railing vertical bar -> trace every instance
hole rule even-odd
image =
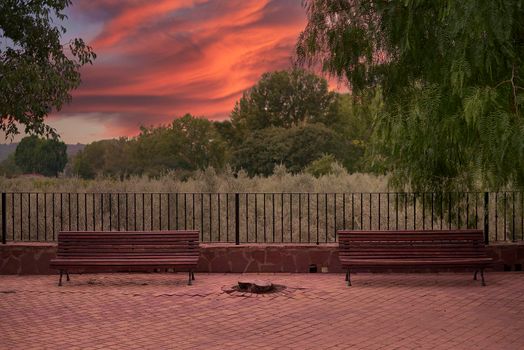
[[[128,231],[129,229],[129,211],[128,194],[126,191],[125,196],[125,230]]]
[[[47,241],[47,193],[43,193],[44,197],[44,240]]]
[[[145,193],[142,193],[142,230],[145,231]]]
[[[37,191],[36,196],[35,210],[36,212],[36,240],[39,241],[39,194]]]
[[[23,193],[20,193],[20,202],[19,209],[20,215],[20,240],[23,241],[23,218],[24,218],[22,206],[23,206]]]
[[[292,208],[293,196],[291,192],[289,195],[289,201],[290,219],[290,234],[291,242],[293,242],[293,206]],[[283,238],[282,236],[282,240],[283,242]]]
[[[27,193],[28,195],[28,241],[31,241],[31,193]]]
[[[489,244],[489,192],[485,192],[484,195],[484,214],[483,212],[484,218],[484,240],[485,244]]]
[[[512,194],[512,241],[514,242],[516,241],[515,230],[515,192],[510,193]]]
[[[53,240],[55,240],[55,193],[52,193],[52,232]]]
[[[431,228],[433,231],[434,227],[434,194],[432,191],[431,196]]]
[[[372,199],[372,195],[373,194],[369,193],[369,229],[372,230]]]
[[[506,223],[507,209],[507,193],[505,192],[503,192],[504,196],[503,198],[504,200],[504,208],[503,213],[504,217],[503,219],[504,237],[504,241],[508,240],[507,239],[507,232],[506,227],[507,221]]]
[[[416,229],[416,195],[418,194],[414,193],[413,194],[413,227],[415,231]]]
[[[229,243],[229,193],[226,193],[226,239]]]
[[[307,242],[309,243],[311,242],[310,239],[310,193],[308,193],[307,196],[307,232],[308,238]]]
[[[209,193],[209,208],[208,206],[209,212],[209,240],[212,241],[212,224],[213,220],[212,209],[212,195],[213,194]],[[240,219],[241,218],[237,219],[240,220]]]
[[[11,193],[11,207],[12,213],[11,211],[12,219],[11,225],[12,227],[12,240],[15,241],[15,198],[14,200],[15,196],[14,193]]]
[[[7,206],[6,193],[2,192],[1,196],[2,208],[2,244],[6,244],[7,242],[7,211],[6,204]]]
[[[319,195],[320,194],[316,193],[316,220],[317,224],[316,237],[317,235],[316,243],[318,246],[319,242]]]
[[[158,196],[159,201],[158,199],[159,206],[159,230],[162,230],[162,193],[159,193]]]
[[[466,196],[466,229],[469,229],[469,194],[467,191]]]
[[[192,228],[194,231],[195,227],[195,193],[193,193],[192,196]]]
[[[134,222],[134,230],[137,231],[137,205],[136,207],[137,199],[137,195],[138,194],[134,193],[133,204]]]
[[[258,197],[257,193],[254,194],[255,198],[255,212],[254,216],[255,230],[255,242],[258,243],[258,201],[257,197]]]
[[[355,208],[354,206],[355,202],[354,193],[351,193],[351,227],[354,231],[355,223]]]
[[[328,240],[328,195],[326,192],[324,197],[325,211],[325,241],[327,244]]]
[[[272,197],[272,237],[272,242],[275,243],[275,195],[273,192]]]
[[[478,198],[479,194],[476,192],[475,193],[475,229],[478,229]]]
[[[217,207],[218,215],[218,240],[221,241],[221,195],[222,194],[218,193],[218,209]]]
[[[263,212],[264,216],[263,214],[264,220],[263,219],[264,226],[264,242],[268,241],[267,240],[266,229],[266,193],[264,193],[263,198],[264,199]]]
[[[179,192],[175,193],[175,229],[178,230],[179,228]],[[203,233],[203,224],[202,226],[202,235]],[[203,201],[202,202],[203,204]]]
[[[113,227],[112,226],[112,211],[113,203],[112,198],[112,194],[110,191],[109,196],[109,231],[112,231]]]
[[[184,229],[187,230],[187,193],[184,193]],[[219,229],[220,231],[220,228]]]
[[[408,194],[406,193],[404,193],[404,229],[407,229],[407,225],[408,211],[407,206],[408,198]]]
[[[68,226],[69,232],[71,229],[71,193],[68,193]]]
[[[345,231],[346,227],[346,194],[344,191],[343,196],[343,228]]]
[[[440,210],[441,208],[440,217],[440,227],[441,231],[443,229],[443,225],[444,209],[444,192],[441,192],[440,195]]]
[[[60,193],[60,231],[63,231],[63,193]]]
[[[381,193],[378,193],[378,228],[380,231],[381,227]]]
[[[204,239],[204,217],[203,213],[204,203],[204,195],[205,194],[201,193],[200,198],[200,217],[201,221],[200,225],[201,231],[201,241],[205,240]]]
[[[168,193],[167,196],[167,212],[168,226],[168,230],[171,230],[171,199],[172,193]],[[193,221],[194,219],[194,208],[193,210]],[[194,203],[194,193],[193,195],[193,205]],[[194,222],[193,224],[193,230],[194,228]]]
[[[302,193],[299,193],[299,243],[303,242],[302,241]]]
[[[395,203],[396,211],[396,215],[395,213],[396,219],[396,230],[398,230],[399,226],[399,193],[397,192],[396,191],[395,196],[396,194],[395,199],[396,205]]]
[[[334,232],[335,242],[337,238],[336,232],[337,230],[337,197],[337,193],[334,193],[334,202],[333,200],[334,206]]]
[[[239,193],[235,193],[235,244],[238,245],[240,244],[240,214],[239,197]]]
[[[249,242],[249,195],[247,192],[245,195],[245,199],[246,203],[245,208],[246,228],[246,242]]]
[[[281,193],[280,203],[281,205],[281,241],[283,241],[284,233],[284,193]]]
[[[495,211],[495,241],[498,241],[498,192],[496,192],[495,195],[495,207],[494,205]]]
[[[153,230],[153,193],[151,193],[149,197],[149,209],[150,207],[149,214],[149,219],[152,221],[149,224],[150,229]]]
[[[92,193],[92,211],[93,227],[93,231],[96,231],[96,212],[95,193]],[[136,228],[135,229],[136,231]]]
[[[387,196],[387,230],[391,229],[390,228],[390,194],[388,191]]]
[[[425,229],[425,192],[423,192],[422,195],[422,225],[424,231]]]
[[[452,213],[451,214],[452,203],[451,205],[452,198],[452,194],[450,191],[448,194],[448,229],[451,229],[451,219]]]
[[[461,203],[461,195],[458,191],[456,194],[456,199],[457,217],[457,229],[460,229],[461,227],[461,217],[460,213]]]
[[[104,231],[104,193],[101,193],[101,230]],[[145,231],[145,228],[144,229]]]
[[[364,229],[364,225],[363,208],[363,193],[360,193],[360,220],[361,224],[360,225],[360,229],[362,230]]]
[[[77,191],[76,196],[76,227],[77,231],[80,231],[79,224],[79,194]]]

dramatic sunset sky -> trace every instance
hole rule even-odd
[[[140,125],[156,125],[169,122],[176,116],[180,116],[187,112],[212,119],[226,119],[243,91],[253,85],[265,71],[289,68],[296,40],[307,20],[300,0],[175,0],[97,0],[77,1],[67,11],[69,18],[65,24],[69,31],[64,40],[74,37],[81,37],[93,47],[98,56],[94,64],[82,69],[82,84],[73,94],[73,101],[61,111],[52,115],[47,121],[58,130],[66,143],[87,142],[100,139],[136,134]]]

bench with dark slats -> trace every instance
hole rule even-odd
[[[450,230],[430,231],[426,230],[368,231],[344,230],[338,231],[339,247],[339,256],[341,264],[346,270],[346,280],[349,287],[351,285],[350,270],[367,269],[435,268],[475,268],[474,277],[476,281],[479,270],[482,280],[482,285],[485,286],[484,269],[492,263],[492,259],[487,256],[484,244],[483,232],[479,230]]]
[[[65,272],[69,282],[69,272],[80,271],[121,271],[125,270],[132,271],[152,270],[162,268],[185,269],[189,270],[189,286],[194,278],[194,273],[199,257],[199,231],[177,231],[167,231],[97,232],[60,232],[58,236],[57,257],[51,260],[50,267],[60,271],[59,287],[62,285],[62,277]]]

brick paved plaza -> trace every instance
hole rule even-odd
[[[72,281],[62,287],[56,286],[57,276],[0,276],[0,349],[237,349],[286,349],[524,349],[524,273],[487,273],[487,287],[482,287],[466,273],[414,274],[354,274],[353,287],[347,288],[341,274],[269,274],[249,276],[287,285],[287,289],[274,294],[254,296],[231,292],[230,288],[241,278],[239,274],[197,274],[195,284],[187,287],[185,273],[171,274],[98,274],[72,275]]]

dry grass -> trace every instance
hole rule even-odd
[[[218,174],[213,168],[197,172],[191,177],[183,181],[179,179],[175,173],[169,173],[159,178],[153,179],[135,176],[122,181],[106,178],[101,178],[94,180],[85,180],[73,177],[65,178],[25,178],[21,177],[12,179],[0,177],[0,188],[8,192],[69,192],[73,193],[82,192],[110,193],[135,192],[193,193],[210,192],[216,193],[255,192],[382,192],[388,191],[388,177],[368,174],[349,174],[342,168],[337,168],[335,173],[316,178],[309,174],[298,174],[294,175],[287,172],[284,167],[277,166],[274,175],[267,177],[248,177],[246,173],[241,172],[235,177],[230,169]]]

